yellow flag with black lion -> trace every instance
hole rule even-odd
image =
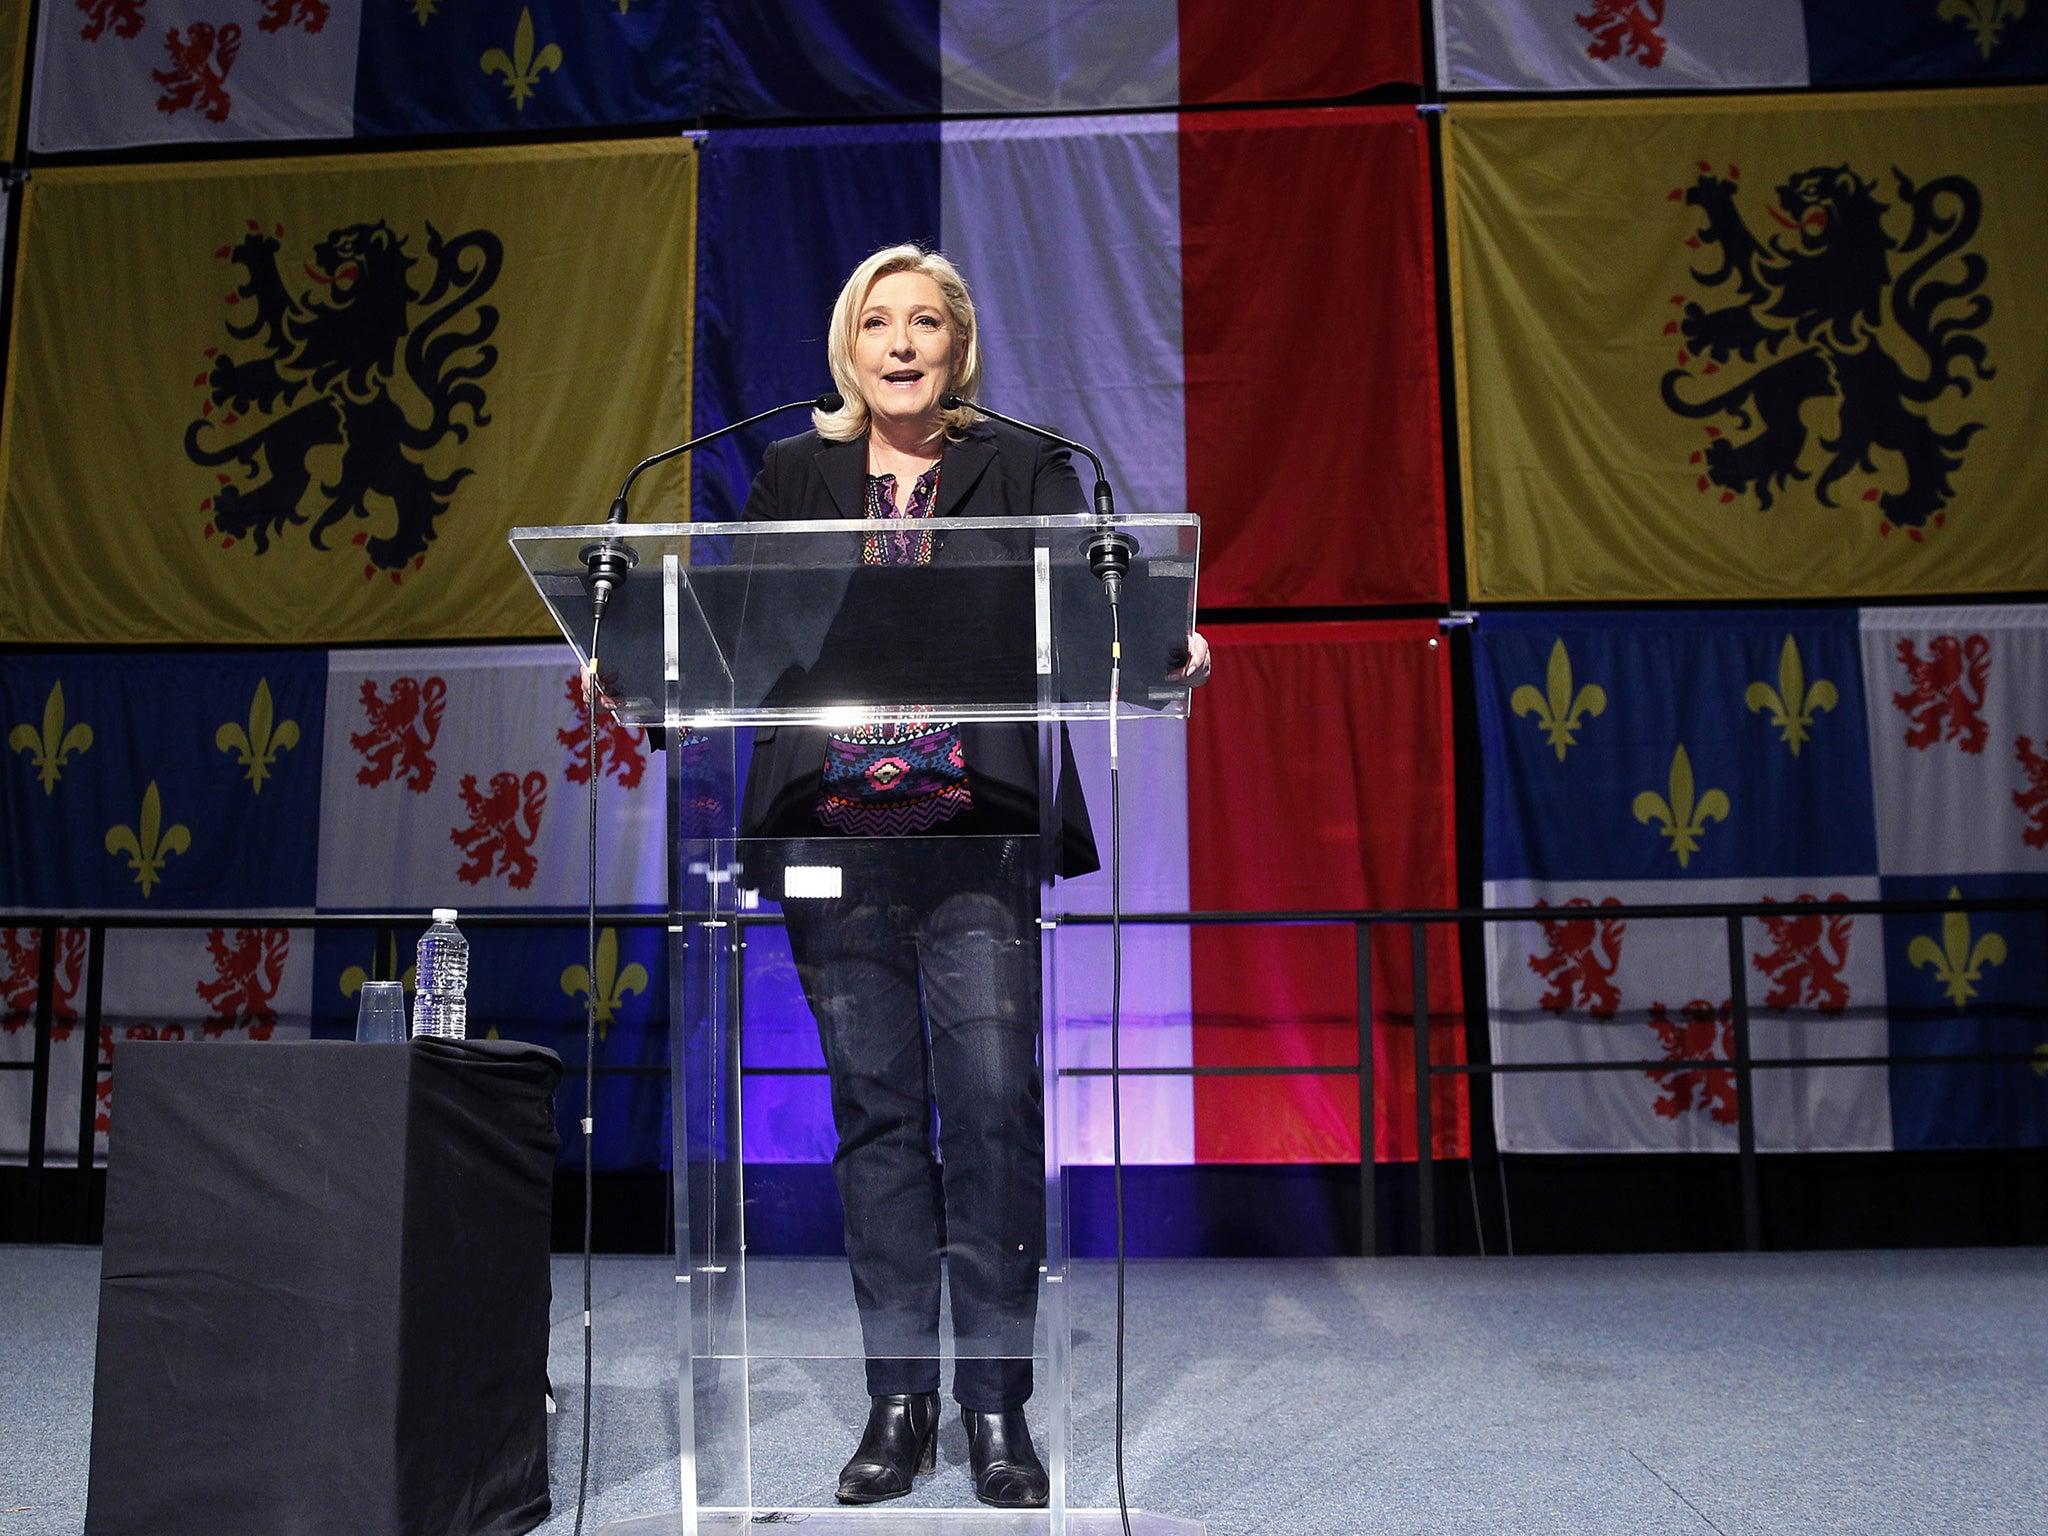
[[[504,543],[510,527],[601,520],[624,468],[688,430],[695,148],[673,141],[213,164],[40,170],[26,188],[4,444],[4,517],[0,517],[0,639],[36,642],[322,642],[544,634],[552,626]],[[650,487],[643,516],[684,518],[686,475]]]

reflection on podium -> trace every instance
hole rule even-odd
[[[863,566],[864,522],[517,530],[512,543],[587,669],[594,637],[585,551],[626,540],[634,561],[597,634],[599,685],[620,718],[664,733],[673,811],[670,867],[679,1421],[678,1509],[605,1526],[608,1535],[713,1532],[798,1519],[814,1530],[1063,1532],[1121,1529],[1116,1511],[1073,1509],[1066,1159],[1059,1132],[1078,1090],[1053,983],[1063,953],[1059,875],[1087,872],[1109,856],[1109,806],[1083,804],[1066,723],[1111,715],[1110,612],[1084,555],[1094,518],[946,519],[928,567]],[[1175,729],[1189,709],[1188,686],[1174,678],[1194,616],[1198,525],[1188,516],[1119,519],[1136,548],[1121,605],[1123,728]],[[830,1087],[834,1178],[847,1257],[749,1255],[747,1164],[791,1159],[774,1106]],[[941,1392],[935,1471],[885,1502],[851,1505],[840,1470],[861,1436],[872,1396]],[[1022,1402],[1049,1486],[1043,1508],[978,1506],[960,1406],[992,1413]],[[835,774],[890,786],[930,780],[939,812],[906,795],[833,812]],[[1133,1531],[1181,1536],[1199,1525],[1134,1513]],[[760,1048],[778,1009],[801,1053]]]

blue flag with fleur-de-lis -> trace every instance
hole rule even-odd
[[[21,653],[0,670],[0,724],[8,749],[0,779],[0,908],[66,911],[307,910],[314,904],[327,664],[320,653],[155,651],[136,653]]]
[[[701,113],[700,46],[703,0],[259,0],[80,0],[44,8],[40,18],[29,141],[35,151],[57,152],[169,143],[385,138],[426,134],[482,134],[686,120]]]
[[[1734,1151],[1740,1110],[1732,1070],[1682,1065],[1732,1056],[1735,1008],[1724,923],[1612,918],[1609,904],[1874,898],[1877,863],[1858,631],[1854,613],[1767,609],[1763,612],[1485,615],[1474,653],[1486,774],[1486,898],[1489,905],[1563,908],[1556,920],[1492,926],[1487,941],[1495,1058],[1517,1064],[1575,1060],[1644,1064],[1634,1070],[1508,1076],[1495,1089],[1497,1133],[1504,1151]],[[1754,1055],[1881,1056],[1887,1044],[1878,925],[1865,918],[1753,919],[1743,929]],[[1755,1135],[1765,1150],[1867,1150],[1892,1143],[1882,1069],[1768,1070],[1756,1076]]]
[[[1803,0],[1812,85],[1843,85],[1883,82],[2039,79],[2048,70],[2048,11],[2021,0],[1812,0]]]
[[[365,0],[359,37],[354,105],[357,137],[528,130],[681,120],[699,114],[699,0],[514,0],[478,5],[447,0]]]
[[[1760,611],[1735,614],[1486,615],[1475,651],[1487,776],[1486,841],[1488,878],[1698,880],[1873,873],[1876,863],[1858,633],[1853,613]]]
[[[557,1123],[562,1132],[561,1167],[582,1166],[586,1006],[596,1006],[598,1080],[594,1113],[593,1164],[600,1169],[663,1167],[670,1161],[667,936],[662,926],[600,926],[593,972],[585,927],[497,928],[457,919],[470,946],[466,1028],[471,1039],[515,1039],[553,1049],[569,1069],[557,1094]],[[413,1002],[416,946],[425,924],[418,925],[393,929],[321,930],[312,965],[312,1017],[316,1036],[351,1038],[365,980],[401,981],[409,1014]]]
[[[1493,926],[1488,939],[1489,999],[1497,1060],[1608,1062],[1614,1071],[1508,1076],[1495,1092],[1499,1144],[1513,1151],[1734,1150],[1739,1111],[1733,1056],[1738,965],[1755,1058],[1955,1055],[1956,1063],[1760,1069],[1754,1083],[1757,1146],[1768,1151],[2024,1145],[2048,1143],[2048,919],[2039,912],[1761,915],[1743,920],[1733,956],[1726,922],[1617,917],[1610,906],[1705,901],[1769,902],[2048,896],[2048,609],[1984,608],[1486,615],[1476,631],[1475,666],[1486,780],[1486,902],[1557,909],[1554,918]]]
[[[1892,1072],[1892,1118],[1897,1147],[2048,1145],[2048,933],[2048,913],[1993,911],[1967,914],[1932,913],[1888,919],[1887,972],[1892,1048],[1898,1055],[1960,1055],[2033,1053],[2032,1066],[1976,1062],[1895,1067]],[[2019,874],[1946,877],[1898,876],[1883,880],[1883,895],[1898,899],[1938,899],[1954,892],[1966,897],[2023,897],[2048,900],[2048,877]]]

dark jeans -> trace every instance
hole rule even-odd
[[[793,954],[824,1045],[838,1145],[834,1162],[872,1395],[937,1390],[942,1251],[949,1273],[956,1360],[953,1395],[965,1409],[994,1413],[1020,1407],[1030,1395],[1032,1337],[1046,1217],[1040,1062],[1040,954],[1035,841],[1018,837],[838,838],[789,847],[790,863],[833,863],[844,870],[841,897],[783,903]]]

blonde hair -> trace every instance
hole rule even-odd
[[[945,256],[910,243],[878,249],[852,270],[832,308],[827,340],[828,366],[844,402],[837,412],[812,411],[817,433],[831,441],[853,441],[867,434],[870,424],[868,407],[859,390],[853,364],[853,348],[860,315],[873,286],[882,278],[899,272],[915,272],[930,278],[942,292],[954,336],[949,391],[970,401],[978,391],[982,369],[974,307],[960,273]],[[958,436],[977,416],[969,407],[940,413],[946,435]]]

